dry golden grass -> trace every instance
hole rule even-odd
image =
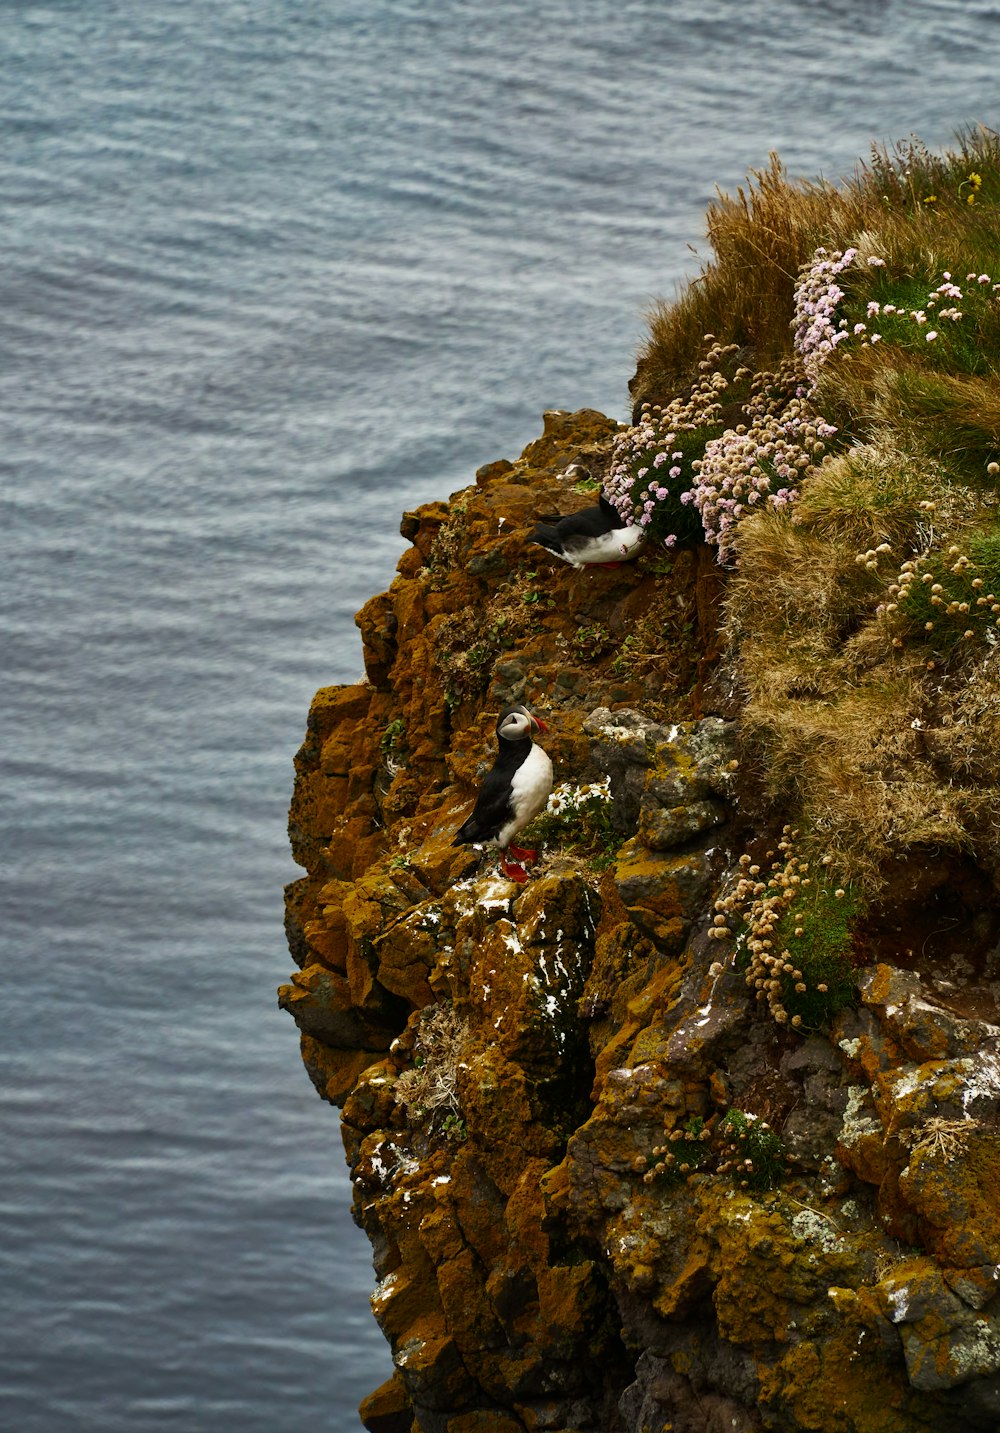
[[[815,480],[821,491],[800,523],[783,513],[759,513],[739,526],[739,565],[729,582],[725,626],[744,697],[742,729],[746,750],[755,752],[772,796],[802,824],[811,850],[832,856],[842,879],[854,881],[869,895],[877,894],[886,860],[918,847],[958,851],[995,845],[1000,798],[995,786],[995,754],[1000,737],[1000,660],[980,649],[956,662],[950,676],[918,646],[896,649],[878,603],[885,598],[885,576],[856,562],[859,541],[886,533],[906,551],[921,515],[903,467],[879,450],[860,456],[856,471],[840,459]],[[885,470],[894,485],[883,509],[889,520],[864,519],[863,492]]]
[[[744,739],[763,753],[773,796],[797,813],[807,835],[806,847],[834,858],[834,867],[842,879],[856,882],[869,896],[877,894],[886,860],[917,848],[959,851],[974,847],[973,831],[985,810],[995,807],[995,791],[959,786],[941,777],[927,757],[917,714],[927,708],[918,668],[899,662],[895,673],[871,673],[867,683],[841,689],[836,699],[775,701],[767,691],[757,691],[748,703],[744,718]]]
[[[831,211],[838,211],[842,201],[838,191],[825,184],[791,183],[777,155],[772,155],[768,169],[752,172],[746,188],[739,189],[735,198],[721,194],[708,210],[707,229],[716,257],[673,305],[659,304],[649,316],[650,336],[641,355],[633,391],[635,401],[667,402],[690,383],[704,347],[704,336],[710,332],[723,343],[737,343],[760,369],[776,363],[788,352],[793,293],[799,269],[828,230]]]
[[[815,533],[791,521],[784,512],[763,511],[741,522],[738,532],[739,567],[730,580],[726,605],[726,633],[731,644],[739,647],[744,671],[760,671],[755,680],[768,680],[768,667],[781,663],[781,654],[795,654],[811,664],[837,662],[846,635],[857,626],[858,612],[867,595],[870,606],[874,606],[874,587],[868,575],[855,562],[857,545],[832,532]],[[836,679],[814,670],[813,681],[822,683]]]
[[[895,545],[911,540],[921,518],[920,503],[940,491],[940,475],[931,465],[917,466],[896,448],[885,442],[874,441],[856,446],[828,461],[817,476],[804,486],[796,511],[796,520],[816,538],[828,538],[858,550],[886,542]]]

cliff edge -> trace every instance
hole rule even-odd
[[[358,1222],[372,1241],[377,1281],[372,1303],[397,1371],[361,1408],[370,1433],[573,1433],[990,1430],[1000,1426],[1000,809],[994,766],[1000,726],[1000,410],[994,373],[1000,337],[1000,252],[994,252],[1000,156],[988,135],[939,160],[916,150],[882,157],[846,191],[790,184],[777,165],[709,214],[716,261],[680,301],[659,313],[636,376],[631,425],[592,412],[553,412],[519,460],[490,463],[464,491],[403,516],[407,550],[391,587],[359,612],[366,680],[317,693],[297,762],[289,835],[304,876],[287,890],[287,933],[298,970],[279,997],[300,1028],[304,1063],[321,1096],[339,1106]],[[496,713],[516,701],[545,717],[557,788],[525,836],[542,854],[523,887],[499,875],[495,853],[451,845],[494,754]],[[525,540],[540,515],[587,506],[600,486],[650,534],[637,561],[577,571]]]

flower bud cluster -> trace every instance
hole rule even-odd
[[[778,373],[757,373],[744,411],[747,421],[707,442],[702,460],[692,463],[698,479],[691,492],[682,495],[681,502],[692,501],[699,511],[707,542],[718,544],[720,561],[732,554],[733,529],[743,515],[757,507],[781,508],[797,500],[800,483],[816,473],[826,452],[826,441],[837,432],[813,411],[797,372],[787,366]]]
[[[692,1118],[683,1129],[676,1127],[664,1132],[664,1143],[653,1147],[650,1156],[656,1161],[643,1172],[643,1182],[650,1185],[659,1177],[682,1178],[692,1173],[728,1175],[738,1187],[760,1189],[773,1187],[788,1166],[781,1140],[765,1119],[733,1108],[716,1124],[714,1118],[703,1124],[699,1117]]]
[[[858,252],[856,248],[828,251],[822,247],[816,249],[809,263],[802,268],[794,293],[793,346],[801,358],[805,375],[814,384],[821,368],[840,344],[850,337],[847,326],[837,322],[837,308],[845,294],[838,281],[839,276],[854,263]]]
[[[944,550],[928,551],[902,563],[895,579],[887,588],[888,600],[880,610],[897,630],[901,622],[907,622],[907,628],[893,632],[892,645],[897,648],[903,647],[906,631],[919,636],[943,635],[969,642],[977,635],[977,627],[1000,628],[1000,597],[988,590],[975,562],[955,543]],[[921,507],[933,508],[934,504],[928,502]]]
[[[627,522],[648,526],[662,509],[666,508],[668,526],[670,517],[678,519],[674,526],[682,531],[692,525],[679,503],[693,481],[692,466],[685,449],[701,450],[691,435],[720,426],[722,401],[733,383],[741,383],[749,377],[749,371],[738,367],[730,381],[723,371],[738,350],[736,345],[720,345],[712,335],[704,335],[709,346],[698,366],[698,376],[687,396],[675,398],[666,406],[643,404],[638,423],[624,432],[616,440],[610,471],[604,485],[606,495]],[[673,531],[663,534],[666,546],[674,546],[681,533]]]
[[[739,941],[740,947],[749,957],[745,973],[746,984],[753,989],[757,1001],[778,1025],[802,1029],[802,1015],[789,1013],[787,1005],[793,995],[802,996],[810,991],[809,979],[791,948],[805,933],[804,926],[796,924],[788,947],[776,937],[778,927],[795,903],[814,884],[809,864],[794,853],[794,842],[800,832],[786,824],[776,850],[767,853],[764,868],[745,854],[740,859],[741,874],[732,889],[716,901],[713,925],[708,932],[710,939]],[[820,981],[813,988],[821,994],[827,994],[828,986]],[[846,892],[839,890],[834,895],[842,898]],[[742,924],[742,933],[734,928]]]
[[[651,1184],[657,1176],[670,1175],[682,1177],[702,1169],[709,1163],[712,1152],[709,1146],[714,1134],[710,1125],[703,1123],[700,1117],[695,1117],[683,1128],[676,1128],[664,1132],[665,1142],[652,1148],[652,1157],[656,1162],[647,1169],[643,1175],[644,1183]]]

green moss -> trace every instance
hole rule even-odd
[[[405,749],[407,736],[405,722],[401,719],[396,719],[388,724],[382,734],[379,744],[380,753],[384,761],[388,759],[397,758],[401,752]]]
[[[856,994],[856,978],[852,963],[853,933],[863,907],[860,893],[852,887],[836,888],[822,884],[813,884],[805,888],[800,886],[793,902],[779,918],[773,933],[774,950],[788,951],[794,971],[782,975],[781,1002],[792,1021],[800,1016],[800,1029],[813,1030],[826,1026],[834,1014],[854,1001]],[[801,980],[795,980],[795,970],[801,972]]]

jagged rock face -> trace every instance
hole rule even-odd
[[[361,1409],[372,1433],[515,1433],[526,1430],[717,1433],[761,1429],[899,1433],[1000,1427],[1000,923],[990,882],[972,870],[940,869],[925,891],[901,869],[857,947],[858,999],[824,1028],[798,1034],[772,1021],[714,937],[716,898],[733,884],[748,844],[777,844],[784,817],[762,804],[731,694],[704,653],[717,586],[708,553],[647,554],[627,567],[573,572],[523,539],[538,516],[588,504],[563,471],[575,462],[600,478],[616,425],[599,414],[547,414],[544,434],[516,464],[492,464],[465,493],[406,515],[399,578],[360,613],[368,680],[317,694],[298,764],[289,833],[306,875],[288,890],[289,945],[300,968],[280,997],[301,1028],[303,1060],[321,1096],[340,1106],[358,1221],[372,1241],[378,1280],[372,1308],[392,1347],[397,1373]],[[558,782],[608,791],[600,821],[548,823],[540,858],[524,888],[499,877],[495,857],[450,844],[493,757],[495,714],[509,701],[524,701],[544,715]],[[946,936],[920,924],[951,892]]]

